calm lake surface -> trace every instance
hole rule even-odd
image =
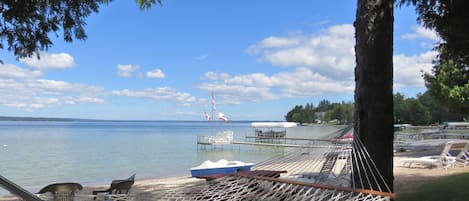
[[[283,148],[263,148],[248,146],[228,145],[221,149],[202,151],[197,149],[196,139],[198,134],[210,135],[223,130],[232,130],[235,134],[235,140],[243,141],[246,135],[253,135],[253,130],[250,126],[250,122],[227,122],[155,121],[76,121],[66,122],[44,121],[0,121],[0,174],[31,191],[36,191],[48,184],[59,182],[76,182],[86,185],[107,184],[114,179],[123,179],[134,173],[138,174],[136,179],[170,177],[175,176],[190,175],[189,169],[207,160],[215,161],[220,159],[237,160],[256,163],[267,159],[283,152]],[[329,126],[302,126],[287,129],[287,137],[318,138],[338,130],[338,128]],[[6,193],[0,189],[1,194]]]

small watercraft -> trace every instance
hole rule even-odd
[[[233,174],[242,171],[250,171],[252,166],[255,164],[253,163],[247,163],[239,161],[229,161],[225,159],[221,159],[220,161],[214,162],[209,160],[205,161],[200,165],[192,168],[190,169],[192,177],[197,177],[209,175],[220,174]]]

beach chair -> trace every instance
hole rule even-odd
[[[467,166],[465,165],[469,164],[469,141],[467,141],[464,145],[461,150],[456,156],[456,161],[463,166]]]
[[[467,162],[462,159],[462,153],[467,152],[467,149],[469,149],[469,141],[449,141],[445,143],[445,144],[440,155],[432,156],[425,156],[417,158],[410,158],[404,159],[403,166],[410,167],[415,164],[425,165],[431,167],[441,165],[446,171],[448,167],[453,167],[458,164],[466,165]]]
[[[73,201],[75,196],[75,192],[83,189],[82,185],[78,183],[55,183],[46,186],[39,191],[38,194],[44,194],[51,193],[54,201]]]
[[[104,196],[104,200],[112,200],[119,201],[128,200],[128,194],[131,188],[134,183],[135,175],[137,174],[133,174],[133,175],[126,179],[122,180],[113,180],[111,183],[109,188],[105,190],[96,190],[91,193],[96,196],[93,198],[96,200],[98,196],[98,194],[103,194]]]

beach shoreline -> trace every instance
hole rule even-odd
[[[446,170],[441,167],[437,167],[431,168],[423,166],[418,166],[410,168],[403,165],[404,160],[409,156],[394,156],[394,190],[398,197],[402,193],[408,193],[414,191],[420,186],[426,183],[437,180],[440,178],[459,173],[469,172],[469,167],[457,166]],[[147,178],[137,179],[131,191],[135,198],[135,200],[143,200],[141,201],[150,200],[146,196],[152,192],[157,190],[174,188],[184,186],[204,183],[206,181],[202,179],[192,178],[189,174],[179,176],[164,178]],[[100,185],[88,186],[84,186],[83,190],[78,194],[91,195],[93,190],[102,190],[108,188],[110,184],[98,184]],[[0,201],[10,201],[17,200],[17,198],[11,195],[0,196]]]
[[[469,167],[467,166],[458,165],[458,164],[454,167],[450,167],[446,169],[439,166],[431,168],[427,166],[418,166],[418,165],[410,167],[404,165],[404,160],[409,157],[404,156],[402,157],[394,157],[394,192],[398,195],[404,193],[409,193],[414,191],[424,184],[431,182],[436,181],[441,178],[452,175],[456,174],[465,173],[469,173]]]

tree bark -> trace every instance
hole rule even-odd
[[[391,192],[393,188],[393,83],[393,8],[394,4],[393,0],[358,0],[357,10],[356,14],[355,29],[356,44],[355,48],[356,58],[355,79],[356,83],[355,90],[355,97],[354,130],[358,137],[364,145],[376,165],[376,168],[383,177],[385,181],[389,186]],[[358,187],[370,189],[377,189],[377,184],[371,183],[355,182]],[[354,169],[356,175],[357,171],[364,171],[358,168]],[[358,177],[353,179],[357,181]]]

